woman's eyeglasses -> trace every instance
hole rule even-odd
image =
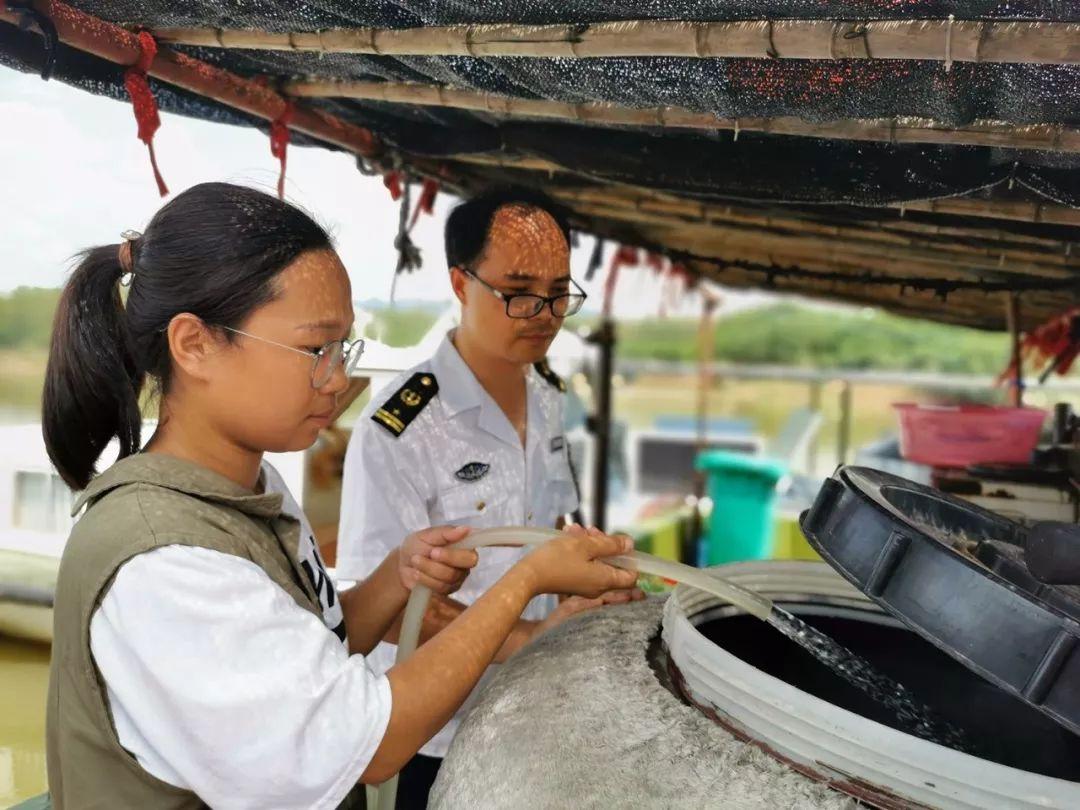
[[[556,318],[564,318],[576,314],[584,304],[587,296],[577,283],[570,279],[570,283],[576,288],[577,293],[566,293],[554,296],[543,296],[525,293],[519,294],[505,294],[482,279],[474,272],[467,268],[460,268],[463,272],[486,288],[496,297],[505,303],[507,317],[519,319],[529,319],[538,315],[548,305]]]
[[[330,341],[317,350],[301,349],[222,325],[223,330],[286,349],[313,359],[311,374],[311,383],[314,389],[321,388],[329,382],[339,367],[343,367],[347,376],[351,375],[363,353],[365,343],[363,339]]]

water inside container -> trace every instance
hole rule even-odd
[[[894,716],[900,729],[930,741],[970,753],[974,747],[959,727],[940,717],[936,711],[918,698],[898,681],[885,674],[866,659],[837,642],[827,634],[813,627],[782,608],[774,606],[768,622],[785,636],[797,644],[824,666],[881,705]]]
[[[928,717],[934,734],[951,727],[959,731],[965,751],[992,762],[1056,778],[1080,782],[1080,738],[1019,699],[995,687],[892,618],[873,611],[822,604],[783,603],[772,625],[782,632],[763,632],[760,620],[727,608],[710,611],[694,620],[704,636],[747,663],[814,696],[873,721],[910,734],[912,725]],[[838,670],[841,661],[848,667],[846,652],[858,657],[888,681],[866,690],[865,683]],[[906,699],[895,705],[873,693],[875,688],[892,691],[900,683],[912,702],[928,711],[911,714]],[[955,747],[947,731],[938,742]],[[820,646],[822,634],[832,643]],[[810,632],[800,639],[799,630]]]

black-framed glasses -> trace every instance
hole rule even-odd
[[[364,351],[365,341],[361,338],[350,340],[337,340],[328,342],[317,350],[301,349],[226,326],[221,326],[224,330],[259,341],[286,349],[313,359],[311,374],[312,387],[318,389],[327,384],[339,367],[343,367],[347,377],[351,375]]]
[[[481,278],[474,271],[463,267],[462,272],[478,282],[487,289],[496,297],[505,303],[507,317],[519,319],[529,319],[538,315],[545,306],[549,306],[553,315],[558,318],[564,318],[575,314],[580,311],[586,299],[587,295],[573,279],[568,280],[578,292],[551,296],[544,296],[528,293],[507,294],[502,292]]]

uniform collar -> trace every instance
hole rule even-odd
[[[480,383],[471,369],[465,362],[452,342],[453,331],[449,331],[431,360],[432,371],[439,384],[439,398],[448,417],[452,418],[470,409],[479,409],[478,426],[495,437],[515,447],[520,447],[520,441],[516,432],[505,414]],[[526,375],[526,384],[529,422],[527,435],[531,437],[535,432],[534,419],[539,412],[536,406],[537,389],[534,370],[529,368]]]
[[[482,406],[485,399],[490,399],[470,368],[460,355],[452,341],[452,329],[444,337],[431,362],[432,372],[439,384],[439,397],[448,415],[452,417],[466,410]]]
[[[92,481],[75,502],[72,513],[76,514],[88,503],[121,486],[142,483],[169,489],[230,507],[254,516],[273,519],[282,514],[283,496],[279,493],[256,493],[215,472],[192,462],[157,453],[139,453],[120,460]]]

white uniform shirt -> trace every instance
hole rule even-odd
[[[557,387],[530,368],[527,377],[527,437],[524,449],[514,427],[459,355],[448,334],[432,359],[406,372],[375,397],[356,424],[345,459],[336,571],[342,579],[361,579],[369,575],[393,548],[412,532],[435,525],[468,525],[474,527],[523,526],[554,527],[558,519],[578,507],[563,428],[563,396]],[[419,373],[432,375],[439,390],[397,437],[371,418],[375,411],[400,393],[407,380]],[[479,563],[453,598],[470,605],[528,551],[522,548],[490,548],[481,550]],[[469,706],[467,702],[455,718],[420,751],[427,756],[444,757],[460,719]],[[368,656],[373,670],[381,674],[392,666],[397,646],[382,643]],[[555,607],[555,596],[540,596],[530,602],[522,617],[541,620]]]
[[[341,606],[317,549],[312,530],[276,470],[264,463],[265,490],[284,494],[283,510],[301,521],[299,558],[320,598],[323,620],[299,606],[257,566],[246,559],[204,548],[171,545],[139,555],[122,565],[91,621],[91,651],[103,676],[119,742],[148,773],[172,785],[191,790],[213,809],[335,808],[361,778],[385,733],[392,708],[388,678],[373,673],[362,655],[348,655]]]

